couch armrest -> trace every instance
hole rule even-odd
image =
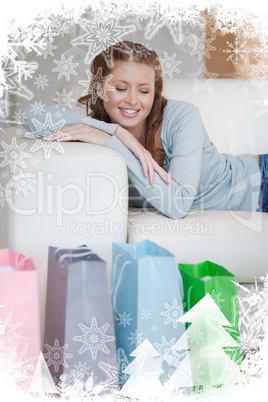
[[[1,212],[0,247],[22,252],[29,256],[36,256],[42,258],[47,264],[48,254],[48,246],[65,247],[76,247],[83,244],[87,244],[89,248],[94,250],[108,265],[109,278],[111,281],[112,242],[126,242],[127,234],[128,199],[128,182],[126,165],[121,155],[105,147],[78,142],[61,143],[61,148],[53,148],[45,155],[45,143],[41,144],[35,139],[15,137],[14,129],[10,128],[0,134],[1,139],[0,152],[4,152],[5,147],[9,152],[11,158],[11,145],[13,140],[13,148],[19,150],[21,159],[17,156],[17,163],[12,167],[10,163],[4,164],[3,153],[0,162],[2,168],[10,176],[1,183],[6,192],[6,201]],[[46,271],[40,274],[41,287],[41,300],[45,298],[46,280]],[[42,300],[41,305],[44,309],[45,304]]]

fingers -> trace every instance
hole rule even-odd
[[[145,153],[141,155],[140,156],[139,158],[143,169],[144,175],[145,177],[149,177],[150,184],[153,186],[155,182],[155,172],[157,172],[160,177],[166,184],[170,184],[172,179],[170,175],[161,167],[159,165],[152,157],[150,153],[151,152],[145,151]]]
[[[65,126],[67,127],[63,127],[56,131],[43,138],[43,141],[70,141],[73,139],[72,136],[74,131],[72,127],[71,129],[71,126]]]
[[[59,130],[43,138],[42,140],[47,142],[52,141],[72,141],[73,139],[71,135],[71,134],[64,133]]]
[[[158,165],[156,161],[153,160],[154,166],[154,170],[158,173],[161,178],[166,184],[170,184],[172,180],[172,178],[163,168]]]

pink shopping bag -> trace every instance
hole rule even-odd
[[[35,365],[41,350],[40,322],[39,313],[38,285],[37,276],[38,271],[35,266],[33,259],[40,261],[37,257],[25,257],[22,253],[17,253],[9,249],[0,249],[0,352],[12,355],[16,361],[26,359],[28,363]],[[44,269],[44,265],[41,261],[42,265],[39,271]]]

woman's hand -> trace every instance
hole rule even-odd
[[[71,125],[60,128],[59,130],[43,138],[43,141],[57,141],[61,142],[72,141],[80,141],[94,144],[98,145],[102,145],[106,140],[110,138],[110,135],[102,131],[89,126],[82,123],[76,123]]]
[[[148,177],[149,175],[150,184],[154,186],[154,172],[157,172],[160,177],[165,183],[170,184],[172,179],[170,175],[154,160],[150,152],[144,148],[136,138],[131,133],[120,126],[118,126],[114,134],[129,150],[133,152],[135,156],[139,159],[145,176]]]
[[[114,135],[139,159],[143,169],[144,175],[149,178],[151,185],[154,185],[154,172],[157,172],[160,177],[165,183],[170,184],[172,177],[162,168],[158,164],[152,157],[149,151],[147,151],[131,133],[120,126],[117,127]],[[76,123],[71,125],[60,128],[59,130],[43,138],[43,141],[57,141],[61,142],[72,141],[80,141],[99,145],[103,145],[111,136],[105,132],[81,123]]]

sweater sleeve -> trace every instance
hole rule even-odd
[[[103,131],[111,135],[113,135],[115,131],[119,124],[108,123],[83,115],[79,113],[70,111],[68,108],[64,111],[56,107],[56,105],[43,105],[44,109],[42,114],[37,116],[32,109],[32,105],[27,105],[23,110],[23,127],[28,131],[34,134],[35,138],[43,138],[61,128],[61,127],[71,125],[77,123],[81,123]],[[60,118],[56,118],[55,114],[60,111]]]
[[[165,147],[168,151],[169,166],[168,171],[173,179],[170,184],[166,184],[156,172],[154,186],[150,185],[149,178],[144,176],[140,161],[136,157],[123,143],[114,136],[108,139],[103,145],[120,153],[124,158],[126,162],[128,170],[129,178],[140,194],[154,207],[168,217],[175,219],[183,218],[187,214],[190,209],[197,191],[200,178],[202,161],[203,137],[203,126],[198,109],[194,105],[186,104],[186,106],[174,111],[168,115],[162,129],[161,138],[166,142]]]

